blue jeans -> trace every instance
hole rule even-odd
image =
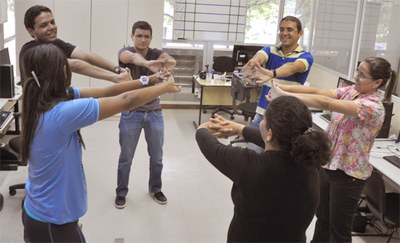
[[[347,175],[341,170],[336,170],[334,171],[321,168],[319,180],[320,199],[316,214],[317,219],[313,238],[311,242],[352,242],[352,237],[351,233],[354,216],[356,212],[359,200],[365,184],[365,180],[357,179]]]
[[[119,141],[121,148],[121,152],[119,158],[116,192],[117,196],[126,196],[128,192],[129,177],[131,168],[132,162],[142,129],[144,129],[145,137],[147,144],[147,150],[150,157],[150,162],[149,169],[150,173],[149,180],[149,192],[153,193],[162,191],[161,190],[162,185],[161,176],[163,165],[162,159],[163,155],[164,131],[164,123],[161,109],[157,109],[157,110],[146,112],[131,111],[122,113],[119,125]]]
[[[250,127],[257,128],[259,128],[259,125],[263,119],[263,115],[261,115],[258,113],[256,113],[256,114],[250,125]],[[248,146],[248,148],[253,150],[257,152],[257,153],[261,153],[265,151],[263,150],[266,148],[263,148],[253,143],[249,143]]]

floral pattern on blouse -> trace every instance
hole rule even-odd
[[[348,175],[358,179],[366,179],[371,175],[373,167],[369,162],[370,151],[373,145],[374,140],[379,133],[384,121],[385,114],[385,110],[377,92],[370,94],[361,94],[356,91],[353,86],[349,86],[332,90],[333,94],[337,99],[346,100],[354,100],[358,107],[357,110],[358,117],[354,117],[340,113],[332,112],[332,116],[331,121],[327,129],[327,132],[332,141],[332,158],[330,162],[323,167],[330,170],[334,170],[339,169],[343,171]]]

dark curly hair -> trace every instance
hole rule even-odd
[[[270,103],[264,115],[266,120],[266,128],[272,130],[274,137],[282,150],[288,152],[297,164],[309,167],[319,167],[329,162],[331,156],[331,152],[330,148],[331,144],[330,139],[324,131],[319,131],[312,129],[312,118],[311,113],[307,106],[297,98],[292,96],[283,96],[275,99]]]

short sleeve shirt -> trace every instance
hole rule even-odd
[[[330,124],[326,130],[332,141],[332,159],[324,168],[332,170],[340,169],[348,175],[358,179],[367,179],[370,175],[373,168],[369,161],[370,151],[373,145],[374,140],[379,133],[384,121],[385,111],[384,107],[380,100],[377,92],[372,94],[359,94],[352,86],[334,89],[332,94],[338,99],[345,100],[354,100],[357,106],[357,117],[350,116],[340,113],[333,112]]]
[[[45,112],[40,116],[39,120],[30,149],[30,153],[28,165],[28,178],[26,184],[27,195],[25,201],[25,206],[34,216],[42,221],[57,224],[65,224],[76,220],[83,216],[87,210],[87,192],[86,181],[82,161],[82,156],[81,145],[77,133],[79,129],[94,123],[98,120],[99,114],[99,103],[97,99],[89,98],[85,98],[79,99],[79,90],[74,88],[75,99],[61,102],[56,105],[50,110]]]
[[[119,61],[119,65],[122,67],[127,67],[130,69],[132,78],[135,80],[140,78],[140,76],[148,76],[154,74],[152,71],[145,67],[139,66],[136,65],[131,63],[127,64],[125,64]],[[162,108],[161,107],[159,98],[157,98],[141,106],[134,109],[136,111],[150,111],[158,109]],[[156,60],[160,57],[163,52],[163,51],[156,49],[149,48],[147,55],[143,58],[146,60]],[[133,47],[126,47],[121,49],[118,53],[118,57],[125,51],[129,51],[135,53],[136,53],[136,49]]]
[[[267,46],[262,48],[259,52],[269,58],[265,65],[266,69],[274,70],[287,63],[296,62],[294,61],[298,60],[302,61],[306,67],[306,71],[302,73],[295,73],[289,76],[285,77],[279,77],[279,82],[283,84],[289,84],[302,85],[305,83],[312,65],[313,63],[313,58],[311,53],[307,52],[299,45],[294,51],[286,55],[285,55],[281,49],[281,46]],[[262,115],[266,108],[269,103],[265,97],[268,93],[271,88],[265,84],[262,88],[256,112]]]

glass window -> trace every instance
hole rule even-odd
[[[367,1],[366,6],[364,20],[362,27],[362,32],[359,56],[357,60],[361,61],[366,58],[372,56],[379,56],[384,58],[390,62],[393,70],[398,71],[399,67],[400,40],[399,29],[399,20],[400,4],[393,1],[374,0],[376,1]],[[400,84],[397,87],[397,95],[400,95]]]
[[[16,75],[16,52],[15,31],[15,23],[14,4],[14,0],[8,0],[8,10],[7,14],[8,20],[3,24],[4,34],[4,47],[6,47],[9,49],[11,65],[12,63],[14,66],[14,75]]]
[[[335,1],[327,0],[320,0],[315,12],[315,22],[313,42],[311,48],[311,52],[314,57],[315,62],[343,74],[347,75],[350,64],[356,19],[357,5],[358,0],[339,0]]]
[[[254,0],[248,0],[247,3],[248,8],[247,9],[246,22],[245,43],[275,44],[277,36],[277,27],[279,15],[279,0],[264,1],[264,3],[260,4],[260,1]]]

